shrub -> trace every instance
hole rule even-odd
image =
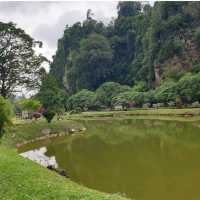
[[[90,91],[86,89],[84,89],[79,92],[73,95],[69,98],[67,102],[67,106],[68,110],[73,110],[80,109],[81,111],[85,111],[93,107],[95,99],[95,95],[94,92]]]
[[[146,83],[142,81],[138,81],[140,82],[135,82],[137,83],[133,86],[132,91],[135,92],[144,92],[148,90]]]
[[[178,91],[177,95],[179,95],[184,103],[191,103],[199,100],[200,98],[200,73],[193,75],[189,73],[188,73],[180,79],[177,86],[178,86]]]
[[[38,100],[30,99],[24,99],[20,100],[16,103],[22,108],[20,109],[25,110],[33,112],[38,110],[41,106],[40,102]]]
[[[113,106],[113,98],[117,96],[121,93],[125,92],[130,91],[130,87],[123,85],[118,84],[120,83],[111,82],[107,82],[103,84],[96,90],[96,100],[98,101],[103,105],[107,107],[112,108]]]
[[[177,94],[178,90],[177,88],[177,84],[174,82],[170,80],[163,82],[157,89],[156,87],[155,94],[155,98],[157,102],[167,103],[167,102],[171,101],[175,101]]]
[[[56,113],[55,112],[50,110],[46,110],[43,114],[43,115],[49,124],[50,122],[51,124],[51,122],[54,117]]]

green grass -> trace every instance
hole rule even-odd
[[[75,114],[68,117],[69,119],[84,118],[100,118],[100,117],[104,118],[109,117],[113,117],[117,118],[118,117],[122,117],[147,116],[159,118],[162,117],[183,117],[188,114],[188,113],[193,115],[193,117],[200,117],[200,108],[192,108],[176,109],[162,108],[160,109],[137,109],[126,111],[115,111],[97,112],[84,112],[80,114]]]
[[[25,141],[34,139],[38,137],[45,136],[45,133],[42,133],[42,130],[45,129],[51,129],[53,133],[62,133],[66,131],[66,129],[71,128],[80,128],[83,126],[79,123],[71,120],[62,120],[58,121],[56,120],[49,124],[44,120],[32,121],[15,120],[14,119],[13,126],[9,127],[9,128],[3,139],[3,143],[10,146],[14,146],[18,143],[22,143]]]
[[[17,154],[14,150],[11,150],[1,145],[0,148],[0,199],[3,200],[121,200],[126,199],[114,194],[107,194],[95,191],[96,190],[89,189],[79,185],[67,179],[56,174],[56,173],[46,169],[31,161],[23,158]]]

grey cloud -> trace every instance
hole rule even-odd
[[[0,2],[0,7],[1,13],[5,13],[6,14],[11,12],[12,14],[14,13],[29,14],[38,12],[43,11],[40,9],[45,7],[47,9],[54,3],[52,2],[19,2],[15,1],[11,2],[6,2],[6,1],[4,2]]]
[[[83,14],[79,11],[77,10],[72,11],[66,12],[58,18],[58,20],[51,24],[39,24],[36,28],[33,33],[33,36],[40,40],[45,41],[49,44],[49,47],[54,48],[55,48],[57,41],[62,35],[65,27],[67,25],[71,25],[78,21],[79,21],[84,18]]]
[[[57,41],[62,35],[64,29],[66,25],[71,25],[76,22],[85,20],[86,16],[87,9],[92,9],[95,19],[108,23],[110,21],[111,17],[115,17],[117,12],[116,8],[117,2],[83,2],[74,2],[69,2],[0,2],[0,20],[5,22],[12,21],[22,28],[31,35],[35,39],[43,41],[44,45],[44,48],[42,52],[46,56],[50,58],[54,53],[56,49]]]

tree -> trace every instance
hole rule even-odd
[[[11,123],[11,117],[12,111],[10,103],[1,96],[0,97],[0,137],[1,137],[4,131],[5,126]]]
[[[88,19],[81,23],[79,22],[70,27],[66,27],[63,37],[58,42],[58,49],[52,63],[50,73],[55,76],[59,83],[59,88],[65,88],[71,95],[83,89],[87,89],[93,91],[105,82],[116,82],[122,84],[131,86],[140,81],[145,82],[149,89],[152,90],[162,84],[162,80],[169,78],[179,80],[183,74],[192,70],[192,65],[199,60],[199,30],[200,20],[199,15],[200,2],[156,2],[152,7],[146,3],[134,2],[122,2],[118,3],[118,14],[117,18],[112,20],[108,26],[91,18],[91,10],[87,12]]]
[[[52,76],[48,74],[43,80],[38,94],[37,95],[38,100],[40,101],[42,105],[45,109],[46,110],[46,114],[43,115],[46,117],[51,116],[50,118],[51,120],[49,120],[47,117],[48,122],[50,121],[53,119],[52,115],[53,116],[57,113],[63,112],[65,108],[64,105],[66,95],[65,94],[63,90],[59,89],[58,84],[56,81],[56,79]],[[54,112],[54,115],[53,114]]]
[[[125,17],[129,16],[133,16],[137,14],[141,11],[141,3],[139,2],[123,1],[121,2],[119,2],[117,7],[118,11],[118,13],[119,17],[123,16]]]
[[[50,74],[54,76],[55,76],[60,88],[65,88],[68,92],[73,93],[77,91],[76,88],[76,81],[77,77],[74,75],[73,71],[75,71],[74,67],[71,65],[75,59],[71,60],[72,56],[72,52],[78,51],[80,47],[80,42],[81,40],[86,38],[90,35],[95,33],[105,35],[106,31],[106,28],[102,22],[99,22],[93,19],[86,19],[83,23],[79,22],[78,22],[71,26],[66,26],[64,33],[62,38],[58,40],[58,46],[55,57],[54,55],[53,57],[53,61],[50,67]],[[91,18],[91,14],[89,17]]]
[[[168,80],[164,82],[157,88],[156,87],[155,94],[155,98],[158,103],[167,103],[171,101],[175,101],[176,99],[176,97],[178,93],[178,88],[177,83],[173,82],[175,81]]]
[[[84,89],[94,90],[103,83],[110,78],[111,71],[112,51],[108,41],[104,36],[96,34],[92,34],[87,38],[82,40],[80,44],[80,49],[79,54],[75,57],[74,66],[73,66],[76,79],[77,86],[77,90]]]
[[[94,100],[95,96],[94,92],[90,91],[86,89],[84,89],[79,92],[73,95],[69,98],[67,102],[68,108],[69,110],[73,110],[80,109],[83,111],[85,111],[93,107],[94,103]]]
[[[118,84],[120,83],[111,82],[107,82],[103,84],[96,90],[96,100],[102,104],[103,105],[109,108],[112,108],[113,106],[112,101],[113,103],[112,99],[120,93],[128,91],[130,91],[130,87],[122,85]]]
[[[34,48],[37,43],[40,47],[42,43],[35,41],[27,34],[21,29],[16,27],[16,25],[12,23],[6,23],[0,22],[0,94],[4,97],[8,97],[13,92],[15,92],[16,88],[20,86],[33,87],[37,82],[38,74],[40,66],[46,60],[42,55],[37,56],[33,48]]]
[[[178,90],[178,94],[183,102],[184,103],[191,103],[200,100],[200,73],[193,75],[191,73],[187,73],[189,74],[186,74],[179,80],[177,84]]]
[[[17,102],[19,106],[20,106],[22,110],[26,110],[30,112],[33,112],[38,110],[41,106],[41,105],[40,101],[33,99],[24,99],[20,100]]]

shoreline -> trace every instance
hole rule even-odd
[[[47,139],[58,137],[62,137],[74,134],[82,133],[81,134],[87,129],[85,128],[81,129],[83,130],[72,130],[74,129],[70,130],[73,132],[61,133],[63,132],[50,134],[43,136],[34,138],[34,139],[24,141],[20,143],[18,143],[15,145],[17,149],[18,148],[19,148],[25,145],[36,142],[37,141],[41,141]]]

